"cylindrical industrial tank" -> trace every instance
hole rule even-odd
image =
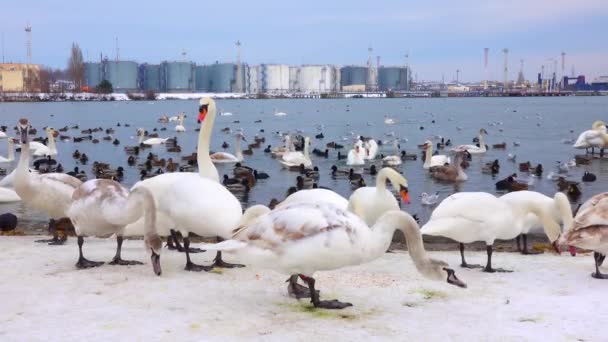
[[[259,66],[259,82],[261,91],[267,93],[280,93],[285,92],[289,90],[290,78],[290,68],[288,65],[276,64],[263,64]]]
[[[142,80],[141,85],[144,91],[151,90],[157,92],[162,91],[161,84],[161,66],[159,65],[147,64],[143,64],[141,67],[142,72],[141,73]]]
[[[259,66],[251,66],[247,65],[245,68],[246,73],[245,78],[245,92],[249,94],[255,94],[260,92],[259,85]]]
[[[378,82],[379,90],[383,91],[394,90],[406,90],[407,73],[405,67],[380,67],[378,70]]]
[[[212,71],[211,74],[210,87],[212,92],[221,93],[226,93],[233,92],[235,88],[236,83],[235,79],[236,69],[236,64],[232,63],[218,63],[210,65]]]
[[[211,79],[211,68],[207,65],[198,65],[195,69],[195,87],[196,91],[209,92],[211,91],[210,85]]]
[[[105,79],[111,83],[115,92],[129,92],[138,90],[137,84],[138,70],[138,66],[136,62],[128,61],[105,61]]]
[[[164,81],[167,92],[190,92],[194,90],[195,78],[195,65],[190,62],[165,62],[161,65],[164,69]]]
[[[367,76],[368,72],[367,67],[359,66],[345,66],[340,69],[341,79],[341,86],[365,85],[367,82]]]
[[[296,82],[295,91],[307,93],[324,93],[336,91],[339,85],[339,74],[336,67],[331,65],[302,65],[296,72]]]
[[[101,82],[103,78],[102,71],[102,67],[101,63],[90,62],[86,62],[84,65],[84,85],[89,87],[91,89],[95,88]]]

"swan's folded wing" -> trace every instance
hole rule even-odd
[[[593,226],[608,226],[608,197],[602,197],[595,205],[587,207],[584,211],[579,211],[579,213],[574,220],[572,230],[576,230],[585,228]]]
[[[498,200],[495,196],[488,193],[480,192],[465,192],[463,193],[457,193],[450,196],[443,200],[432,213],[431,219],[451,217],[460,217],[475,222],[487,221],[491,217],[504,212],[506,210],[510,210],[509,206]]]
[[[38,176],[42,180],[46,179],[72,188],[75,189],[81,185],[82,183],[79,179],[72,176],[66,174],[54,173],[50,173],[48,174],[43,174]]]

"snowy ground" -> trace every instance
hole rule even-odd
[[[165,250],[161,258],[163,273],[161,277],[153,276],[148,254],[144,252],[142,240],[124,241],[123,258],[144,261],[144,266],[105,266],[90,270],[76,270],[77,246],[73,238],[64,246],[56,247],[32,243],[37,237],[0,237],[0,300],[0,341],[61,341],[74,340],[151,341],[234,340],[238,339],[327,341],[334,340],[364,341],[371,339],[426,341],[500,340],[597,341],[606,339],[602,329],[608,321],[607,291],[608,282],[592,279],[593,262],[591,256],[548,255],[523,256],[513,253],[494,253],[495,267],[515,269],[514,273],[492,274],[460,269],[458,252],[431,252],[432,256],[448,261],[457,271],[458,276],[469,284],[465,290],[444,283],[425,280],[415,270],[408,256],[402,252],[386,254],[380,259],[366,265],[317,274],[317,285],[321,290],[321,298],[353,302],[354,307],[339,311],[313,310],[306,300],[299,302],[286,296],[286,276],[273,272],[249,268],[199,274],[183,271],[184,254]],[[116,248],[114,240],[86,239],[85,256],[92,260],[110,261]],[[468,262],[485,263],[485,252],[469,252]],[[210,253],[194,254],[194,262],[207,263],[213,258]]]

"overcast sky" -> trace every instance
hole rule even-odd
[[[118,37],[121,58],[141,62],[157,63],[163,60],[179,60],[184,49],[189,59],[199,64],[235,60],[234,41],[242,41],[242,60],[250,64],[267,63],[307,64],[329,63],[341,65],[366,63],[368,46],[374,47],[374,55],[381,55],[381,64],[405,65],[404,54],[409,53],[411,66],[420,80],[453,79],[458,68],[463,81],[483,80],[483,48],[490,48],[489,77],[502,80],[503,61],[502,48],[509,48],[509,78],[516,78],[523,58],[526,78],[534,79],[542,64],[554,66],[551,58],[559,60],[561,51],[567,52],[566,69],[569,75],[573,64],[577,74],[586,74],[589,79],[608,73],[608,0],[436,0],[414,1],[397,0],[363,1],[358,0],[338,1],[224,1],[176,0],[163,2],[118,0],[91,1],[51,0],[12,0],[3,4],[0,31],[4,35],[5,61],[24,61],[26,53],[24,26],[28,20],[33,28],[33,62],[59,68],[66,65],[71,43],[78,41],[87,59],[98,60],[101,53],[115,59],[115,38]]]

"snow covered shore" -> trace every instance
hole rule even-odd
[[[459,268],[459,252],[431,252],[432,257],[446,260],[469,286],[465,290],[440,282],[431,282],[418,274],[406,253],[385,254],[382,258],[366,265],[316,274],[322,299],[338,299],[353,303],[354,307],[339,311],[313,310],[305,299],[299,302],[286,296],[286,276],[270,271],[247,268],[198,274],[183,271],[185,255],[165,249],[161,257],[163,273],[159,278],[154,275],[141,240],[124,241],[123,258],[144,261],[144,266],[105,266],[89,270],[77,270],[74,266],[78,253],[75,239],[71,238],[66,246],[55,247],[32,242],[42,237],[0,237],[0,300],[0,341],[60,341],[79,340],[138,341],[251,340],[364,341],[368,340],[455,341],[514,341],[531,340],[568,341],[597,341],[606,339],[602,329],[608,321],[608,281],[592,280],[593,257],[548,254],[528,256],[511,253],[495,253],[493,259],[496,267],[514,269],[514,273],[490,274]],[[84,256],[94,261],[110,261],[115,251],[115,240],[85,239]],[[468,252],[467,262],[485,263],[485,252]],[[211,253],[193,254],[194,262],[206,264],[214,257]]]

